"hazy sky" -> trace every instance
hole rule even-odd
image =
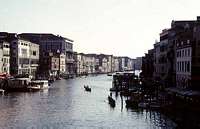
[[[159,39],[159,34],[163,28],[169,28],[172,20],[194,20],[200,11],[199,7],[200,3],[199,0],[0,0],[0,31],[4,31],[22,33],[22,32],[47,33],[52,33],[64,36],[74,40],[74,50],[78,52],[91,53],[102,53],[133,57],[143,56],[146,51],[152,48],[156,39]]]

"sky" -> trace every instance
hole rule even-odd
[[[0,31],[20,33],[30,32],[35,33],[51,33],[63,36],[68,38],[74,40],[74,51],[86,53],[97,53],[112,54],[116,56],[128,56],[132,58],[143,56],[148,50],[153,48],[154,41],[159,39],[159,34],[163,29],[170,28],[171,22],[173,20],[195,20],[200,10],[199,6],[200,4],[199,0],[0,0]]]

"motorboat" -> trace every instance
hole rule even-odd
[[[34,80],[33,81],[32,80],[30,84],[27,88],[31,91],[35,91],[47,89],[49,88],[48,80]]]
[[[107,76],[112,76],[112,73],[107,73]]]

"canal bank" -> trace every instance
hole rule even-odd
[[[175,128],[175,123],[165,116],[160,113],[156,111],[152,111],[144,110],[139,111],[132,109],[127,109],[125,106],[125,102],[120,100],[125,98],[122,98],[118,95],[113,94],[113,97],[116,101],[116,106],[117,107],[113,108],[109,106],[107,98],[109,94],[109,89],[112,84],[112,77],[105,75],[100,75],[96,76],[78,77],[77,78],[65,80],[65,79],[58,80],[53,83],[49,89],[44,91],[31,93],[7,93],[3,96],[1,96],[0,111],[0,127],[5,128],[28,128],[32,127],[43,128],[83,128],[137,128],[142,129],[167,128],[171,129]],[[84,85],[89,85],[93,91],[87,93],[84,89]]]

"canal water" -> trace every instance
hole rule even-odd
[[[125,108],[124,97],[122,102],[120,96],[113,95],[114,99],[116,99],[116,107],[112,108],[108,103],[107,97],[109,94],[109,89],[112,85],[112,77],[104,75],[99,75],[97,76],[79,77],[74,79],[64,80],[66,79],[59,80],[54,82],[48,90],[37,92],[15,93],[6,93],[0,96],[0,129],[64,129],[62,128],[71,129],[77,128],[88,129],[93,129],[97,128],[99,129],[108,128],[113,129],[111,128],[121,129],[125,128],[134,129],[168,129],[175,128],[175,124],[169,119],[160,113],[155,111],[137,110],[129,109]],[[92,88],[92,92],[86,92],[83,87],[84,85],[88,85]]]

